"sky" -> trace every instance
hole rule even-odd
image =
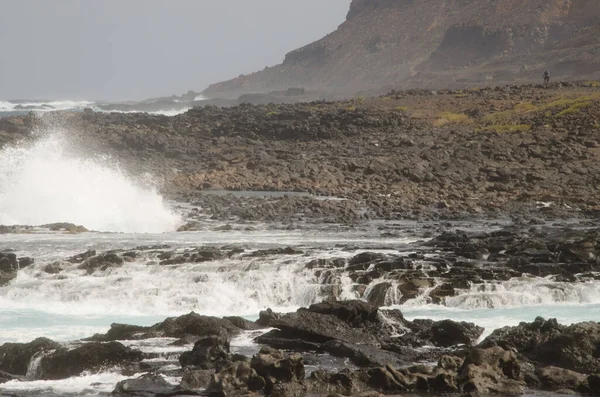
[[[351,0],[0,0],[0,99],[62,99],[131,100],[185,93],[189,90],[202,91],[210,84],[260,70],[281,62],[287,52],[314,41],[335,30],[344,20]]]

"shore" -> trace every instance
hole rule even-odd
[[[600,207],[597,191],[600,162],[597,136],[600,116],[600,88],[592,84],[557,83],[549,87],[529,86],[486,88],[464,91],[407,91],[374,98],[361,98],[340,102],[320,102],[279,105],[245,105],[229,108],[195,108],[182,115],[170,117],[135,114],[78,113],[56,112],[39,117],[29,116],[0,119],[0,144],[5,145],[28,137],[32,130],[48,130],[48,125],[58,127],[83,154],[108,153],[132,174],[150,172],[160,181],[163,194],[181,201],[206,200],[203,190],[293,191],[346,199],[322,204],[321,212],[331,212],[339,221],[350,221],[354,218],[385,219],[481,216],[491,218],[510,214],[528,219],[539,217],[542,206],[545,213],[595,216]],[[229,212],[228,203],[216,198],[216,203]],[[294,207],[305,209],[307,204],[301,199]]]
[[[221,296],[218,304],[229,307],[224,295],[210,295],[208,291],[220,288],[219,282],[235,282],[236,289],[263,296],[280,289],[282,301],[294,301],[294,292],[319,302],[293,312],[261,311],[257,320],[236,316],[214,317],[192,313],[148,326],[113,324],[108,332],[65,343],[39,338],[28,343],[6,343],[0,347],[0,383],[0,391],[20,389],[27,395],[35,395],[36,389],[28,390],[26,385],[80,378],[109,372],[115,381],[104,381],[96,387],[119,395],[142,396],[188,395],[234,396],[251,394],[280,396],[381,393],[486,394],[495,393],[517,395],[535,390],[556,393],[597,393],[600,362],[593,347],[600,343],[600,323],[586,321],[564,326],[554,319],[531,316],[527,323],[497,328],[492,332],[474,321],[406,319],[404,315],[418,304],[465,307],[458,302],[479,299],[472,307],[502,307],[502,302],[521,291],[523,305],[531,305],[529,313],[536,313],[535,305],[548,301],[557,304],[575,294],[587,295],[597,289],[599,228],[576,220],[569,224],[514,225],[497,222],[408,224],[383,223],[365,234],[369,239],[335,246],[319,239],[315,229],[305,230],[314,242],[287,246],[266,241],[258,248],[236,243],[236,236],[252,236],[247,223],[231,227],[215,238],[229,243],[196,247],[188,243],[175,247],[154,244],[120,249],[106,241],[109,251],[90,250],[49,262],[8,252],[0,253],[1,281],[8,282],[21,272],[71,296],[70,286],[91,280],[107,279],[107,294],[122,294],[127,305],[149,304],[150,285],[129,295],[127,279],[149,276],[170,279],[184,296],[194,290],[200,300]],[[333,234],[343,242],[349,227],[321,225],[325,237]],[[54,231],[70,233],[67,225],[57,225]],[[277,282],[282,270],[291,284]],[[13,286],[28,289],[29,280]],[[584,306],[580,306],[580,318],[586,318]],[[98,289],[85,291],[95,297]],[[90,234],[87,245],[95,240]],[[168,298],[179,300],[179,294]]]
[[[532,392],[600,394],[600,326],[592,310],[585,316],[587,303],[595,304],[600,272],[598,227],[600,162],[600,85],[587,82],[445,91],[414,90],[348,101],[196,108],[172,118],[138,113],[54,112],[0,119],[0,147],[26,146],[50,135],[62,137],[70,153],[101,164],[114,164],[131,180],[150,179],[181,214],[178,229],[162,234],[88,232],[85,224],[58,223],[30,226],[1,226],[0,233],[7,237],[0,251],[0,292],[7,303],[58,302],[68,311],[98,301],[106,305],[126,305],[146,314],[156,314],[155,307],[175,311],[190,306],[205,310],[151,324],[113,324],[107,332],[68,342],[40,338],[28,343],[6,343],[0,347],[0,395],[19,391],[34,396],[38,389],[18,389],[22,384],[73,379],[110,372],[111,381],[85,380],[102,395],[161,396],[188,395],[234,396],[243,395],[296,396],[304,395],[453,394],[522,394]],[[489,330],[477,321],[405,318],[414,306],[473,308],[535,307],[544,304],[577,304],[580,316],[570,326],[531,314],[527,322]],[[206,316],[217,305],[220,313],[255,312],[255,316]],[[266,310],[265,302],[275,303],[287,310]],[[163,205],[151,206],[150,219]],[[134,207],[145,193],[136,191]]]

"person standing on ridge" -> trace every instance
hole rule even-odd
[[[549,72],[546,70],[544,73],[543,77],[544,81],[544,85],[545,85],[549,84],[550,78]]]

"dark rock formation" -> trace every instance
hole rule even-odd
[[[195,366],[204,369],[214,368],[215,364],[228,358],[230,351],[230,342],[226,338],[215,336],[210,336],[198,340],[195,344],[193,350],[190,352],[185,352],[180,356],[179,361],[182,367],[191,366]]]
[[[600,324],[593,322],[578,323],[567,327],[559,324],[553,319],[546,321],[539,317],[534,323],[523,323],[515,327],[505,327],[495,331],[482,342],[481,346],[491,346],[496,345],[517,351],[529,360],[548,366],[554,366],[582,373],[594,373],[600,371],[600,360],[597,356],[597,349],[600,344]]]
[[[37,355],[44,352],[50,352],[61,348],[60,344],[49,339],[45,338],[39,338],[29,343],[6,343],[0,346],[0,371],[8,374],[15,375],[25,376],[30,362],[33,356]]]
[[[124,346],[117,342],[109,342],[105,343],[86,343],[72,350],[60,349],[53,353],[43,357],[40,364],[40,378],[49,380],[58,379],[64,379],[69,377],[78,375],[85,371],[99,371],[107,368],[111,366],[120,365],[141,361],[142,357],[142,352]]]
[[[167,382],[161,375],[153,374],[145,374],[137,378],[124,380],[117,383],[112,393],[114,395],[142,397],[153,397],[162,394],[167,394],[173,391],[174,387]]]
[[[2,286],[9,283],[12,279],[16,278],[19,265],[17,259],[16,254],[12,253],[0,253],[0,286]]]
[[[467,323],[458,323],[448,320],[438,322],[428,321],[407,322],[399,311],[388,311],[380,314],[376,307],[361,301],[343,301],[339,302],[324,302],[300,309],[296,312],[260,320],[265,324],[276,329],[256,338],[257,342],[277,348],[299,351],[309,351],[326,352],[338,357],[350,358],[355,364],[365,367],[385,365],[389,363],[399,365],[440,356],[445,353],[444,348],[461,344],[472,345],[483,332],[483,328]],[[426,353],[419,352],[418,348],[427,344],[439,346],[438,350],[430,350]],[[400,331],[403,335],[397,336]]]

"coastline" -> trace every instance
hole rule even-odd
[[[189,314],[149,326],[114,324],[108,334],[63,343],[46,340],[0,346],[0,383],[0,395],[18,390],[18,385],[109,373],[113,376],[95,392],[128,395],[275,395],[334,394],[370,396],[374,393],[524,394],[531,390],[559,393],[598,393],[600,362],[594,350],[600,341],[600,325],[593,321],[561,326],[556,320],[529,318],[527,323],[484,333],[481,324],[447,320],[405,319],[401,311],[413,304],[483,308],[507,307],[502,294],[516,295],[514,305],[550,305],[562,302],[598,304],[593,295],[600,281],[598,210],[600,88],[588,84],[559,83],[549,86],[502,87],[460,91],[403,91],[379,97],[330,102],[197,108],[173,117],[136,113],[52,112],[0,119],[0,146],[26,148],[53,136],[68,149],[58,159],[82,158],[93,163],[95,171],[109,165],[123,178],[120,190],[149,173],[154,190],[134,190],[134,208],[151,192],[152,204],[144,218],[161,217],[171,226],[175,222],[157,192],[178,205],[182,224],[161,234],[89,232],[83,223],[0,227],[7,239],[0,248],[0,293],[15,287],[38,293],[40,302],[53,296],[41,286],[53,285],[66,294],[63,303],[87,299],[75,286],[85,279],[89,296],[105,298],[134,290],[143,304],[216,305],[236,300],[260,319]],[[62,252],[28,248],[36,239],[61,242]],[[288,313],[261,311],[268,302],[281,302]],[[210,282],[231,287],[226,294],[211,296]],[[133,283],[135,279],[148,280],[159,275],[162,287]],[[183,293],[152,300],[148,297],[167,289]],[[100,198],[105,201],[121,192],[117,189]],[[37,388],[20,391],[34,396]],[[261,294],[264,289],[281,295]]]

